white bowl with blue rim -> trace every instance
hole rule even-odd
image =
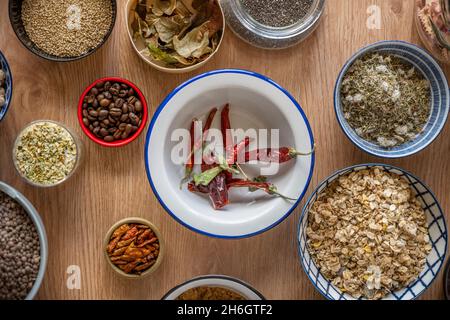
[[[230,104],[231,128],[280,129],[279,133],[280,143],[284,146],[294,147],[300,151],[310,151],[314,145],[313,135],[306,116],[298,102],[283,88],[271,80],[259,74],[245,70],[225,69],[205,73],[195,77],[182,84],[169,94],[156,111],[148,130],[144,153],[148,178],[154,193],[165,210],[177,221],[189,229],[208,236],[231,239],[249,237],[259,234],[276,226],[289,216],[301,201],[311,180],[315,159],[314,155],[299,158],[281,166],[278,174],[268,179],[278,187],[280,193],[298,200],[293,202],[266,195],[261,191],[251,193],[243,189],[231,190],[230,195],[231,204],[219,211],[214,210],[207,196],[190,193],[184,186],[180,191],[180,182],[184,175],[184,166],[173,162],[171,156],[172,150],[179,141],[172,141],[171,136],[174,130],[182,128],[188,130],[193,118],[203,119],[213,106],[221,108],[226,102]],[[220,110],[212,127],[220,129]],[[244,166],[248,174],[257,169],[250,166]]]
[[[397,158],[406,157],[419,152],[427,147],[438,137],[445,125],[450,109],[450,95],[447,79],[442,69],[433,57],[423,49],[413,44],[401,41],[381,41],[365,47],[352,56],[344,66],[338,77],[335,88],[334,95],[334,106],[337,119],[345,135],[360,149],[372,155],[385,158]],[[343,80],[348,70],[354,62],[371,52],[376,52],[394,55],[410,63],[423,74],[430,84],[431,92],[431,115],[426,125],[423,130],[414,140],[392,148],[385,148],[364,139],[359,136],[346,120],[342,109],[340,92]]]
[[[1,51],[0,52],[0,67],[4,72],[6,77],[5,82],[6,87],[5,90],[5,102],[4,106],[0,107],[0,123],[2,120],[5,116],[11,103],[12,98],[13,82],[12,76],[11,74],[11,70],[7,61],[5,57]]]
[[[426,264],[418,279],[405,288],[392,293],[385,297],[384,300],[411,300],[416,299],[430,287],[442,268],[446,257],[448,238],[448,232],[444,214],[435,195],[421,180],[412,174],[400,168],[389,165],[372,163],[358,165],[346,168],[336,172],[319,184],[317,188],[312,194],[304,207],[299,221],[298,230],[298,250],[301,264],[305,272],[318,292],[328,299],[333,300],[355,300],[348,294],[343,292],[324,277],[308,252],[306,229],[308,224],[308,219],[309,211],[321,192],[329,185],[338,178],[349,174],[353,172],[376,167],[401,176],[405,178],[408,182],[422,206],[426,215],[430,240],[432,244],[432,249],[426,260]]]
[[[232,291],[242,296],[247,300],[251,300],[255,301],[260,300],[266,300],[263,295],[247,283],[241,280],[232,277],[221,275],[208,275],[196,277],[179,285],[178,285],[165,294],[162,300],[175,300],[181,295],[189,290],[196,288],[203,287],[224,288]]]

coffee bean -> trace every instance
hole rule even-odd
[[[125,122],[129,119],[129,118],[128,114],[124,113],[120,118],[120,121],[124,123]]]
[[[100,131],[100,135],[103,137],[105,137],[109,135],[108,129],[107,131],[105,128],[101,128]]]
[[[101,110],[99,113],[99,118],[104,118],[102,119],[101,120],[105,119],[108,115],[109,113],[109,111],[108,110]]]
[[[139,113],[140,112],[143,110],[142,103],[140,101],[136,101],[134,105],[135,107],[135,111]]]
[[[119,108],[122,108],[123,104],[124,106],[125,100],[121,98],[119,98],[115,101],[115,105]]]
[[[134,96],[130,96],[127,100],[128,103],[130,104],[134,104],[137,100],[138,99]]]
[[[109,113],[110,113],[111,116],[116,117],[120,117],[122,114],[122,110],[118,108],[112,108]]]
[[[95,87],[90,90],[90,94],[94,96],[97,96],[99,93],[98,89]]]
[[[111,101],[105,98],[100,101],[100,105],[103,107],[108,107],[111,103]]]
[[[95,96],[89,96],[86,102],[89,104],[92,104],[95,99]]]
[[[102,138],[107,142],[128,138],[137,131],[142,122],[142,114],[143,108],[142,101],[139,100],[134,89],[125,84],[115,82],[113,83],[109,81],[105,83],[101,82],[96,84],[83,99],[84,102],[82,106],[83,124],[98,137]]]
[[[104,92],[104,94],[105,98],[111,100],[112,98],[112,94],[108,91],[106,92]]]
[[[119,128],[120,131],[124,131],[127,126],[127,124],[125,123],[121,123],[118,128]]]
[[[102,82],[98,82],[96,85],[96,88],[99,89],[104,87],[105,83],[101,81]]]
[[[119,94],[119,90],[115,88],[110,88],[109,93],[113,95],[114,96],[120,95]]]
[[[130,112],[128,115],[131,122],[131,124],[136,125],[138,125],[139,121],[139,119],[134,113]]]
[[[115,140],[119,140],[120,139],[122,134],[120,130],[117,130],[113,135],[113,136]]]

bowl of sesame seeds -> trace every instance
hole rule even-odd
[[[115,24],[117,12],[117,4],[115,0],[12,0],[9,3],[9,16],[12,27],[20,42],[30,51],[40,57],[51,61],[62,62],[68,62],[84,58],[92,54],[106,42],[112,32]]]

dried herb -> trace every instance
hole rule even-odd
[[[168,67],[181,68],[195,64],[204,60],[215,51],[219,43],[223,30],[223,18],[217,0],[204,1],[196,0],[140,0],[134,12],[135,19],[132,25],[135,41],[142,41],[146,44],[144,53],[153,59],[161,62]]]
[[[72,172],[75,167],[78,152],[76,144],[73,137],[66,129],[55,123],[49,122],[40,122],[31,125],[30,127],[26,128],[19,138],[15,150],[16,166],[22,175],[33,183],[44,185],[52,185],[62,181]]]
[[[341,98],[344,115],[350,125],[360,137],[384,147],[389,148],[397,146],[412,140],[421,133],[430,116],[431,110],[431,91],[429,81],[411,64],[396,56],[376,53],[372,53],[356,61],[350,68],[344,78],[341,90]]]

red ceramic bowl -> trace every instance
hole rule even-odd
[[[113,77],[108,77],[99,79],[86,88],[86,89],[81,96],[78,105],[78,119],[81,127],[84,133],[93,141],[103,146],[108,147],[119,147],[124,146],[130,143],[136,139],[140,135],[144,129],[148,120],[148,106],[145,98],[140,89],[134,84],[127,80],[121,78]],[[97,83],[102,82],[108,82],[112,82],[123,83],[127,85],[132,88],[137,94],[143,106],[143,116],[141,125],[135,133],[126,139],[118,140],[111,142],[106,142],[96,136],[84,125],[83,120],[83,116],[82,114],[84,98]]]

